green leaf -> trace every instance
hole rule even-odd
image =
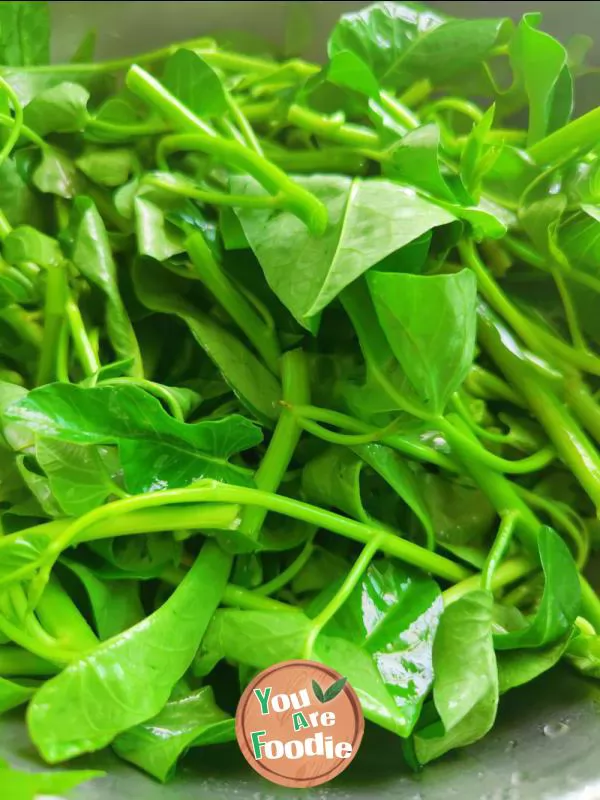
[[[10,266],[0,260],[0,309],[15,304],[23,304],[27,305],[39,302],[40,296],[40,287],[34,283],[18,269]]]
[[[14,159],[7,159],[0,166],[0,204],[11,226],[28,225],[35,225],[41,222],[42,214],[40,202],[19,171]]]
[[[452,749],[465,746],[478,740],[489,731],[495,721],[499,692],[497,668],[492,639],[492,594],[475,590],[446,608],[441,618],[433,649],[433,667],[435,676],[433,699],[440,719],[415,733],[414,742],[416,757],[421,764],[427,763]]]
[[[567,51],[558,41],[548,34],[536,29],[543,15],[537,13],[529,13],[524,15],[516,30],[509,49],[511,63],[517,77],[523,83],[529,102],[529,114],[528,147],[569,122],[573,107],[573,83],[567,60]]]
[[[328,702],[334,699],[342,692],[347,682],[347,677],[342,677],[331,684],[325,692],[324,697],[322,702]]]
[[[117,187],[127,182],[136,165],[136,158],[132,150],[121,148],[100,150],[88,150],[76,159],[75,163],[78,169],[82,172],[92,181],[102,186]]]
[[[360,11],[343,15],[335,27],[329,39],[328,52],[330,58],[343,51],[350,51],[364,63],[383,86],[399,90],[407,87],[415,81],[427,78],[437,85],[443,85],[473,69],[488,57],[491,51],[504,37],[510,23],[505,19],[489,19],[461,20],[448,18],[426,7],[414,3],[382,2],[370,6]]]
[[[99,564],[94,564],[94,574],[102,580],[128,581],[133,580],[146,580],[159,577],[168,568],[179,564],[182,556],[182,543],[174,538],[170,533],[153,533],[149,534],[136,534],[92,541],[87,546],[103,559]],[[164,526],[168,526],[168,518]]]
[[[262,438],[259,429],[249,420],[235,415],[214,421],[206,420],[194,425],[179,422],[165,412],[159,401],[135,385],[124,384],[83,388],[70,384],[51,384],[32,391],[19,402],[10,406],[5,413],[5,419],[24,423],[43,438],[81,445],[117,444],[128,491],[136,493],[187,485],[204,477],[247,486],[250,481],[248,471],[228,463],[230,456],[257,444]]]
[[[389,161],[384,162],[384,174],[397,180],[429,193],[433,196],[454,203],[456,199],[441,173],[439,160],[440,132],[437,124],[429,123],[409,132],[399,141],[388,150]]]
[[[35,692],[37,686],[22,684],[8,679],[0,676],[0,715],[27,702]],[[2,774],[0,770],[0,781]]]
[[[38,471],[29,458],[30,457],[20,455],[16,460],[19,471],[24,482],[37,502],[37,512],[39,516],[59,517],[63,515],[60,507],[53,495],[48,479]]]
[[[236,209],[245,234],[260,263],[270,287],[301,325],[315,333],[318,326],[318,315],[342,290],[376,263],[433,228],[454,221],[453,215],[417,195],[414,190],[380,178],[363,180],[344,177],[315,175],[295,179],[299,184],[311,192],[325,204],[329,217],[329,225],[323,236],[313,236],[302,222],[291,213],[264,209]],[[250,178],[236,177],[231,180],[233,193],[253,196],[265,194],[263,189]]]
[[[359,408],[359,415],[377,424],[375,417],[379,414],[397,410],[400,406],[397,398],[414,397],[414,393],[406,377],[395,357],[379,322],[372,298],[367,287],[367,279],[363,278],[356,281],[344,290],[340,297],[341,302],[351,321],[358,338],[361,350],[366,363],[366,382],[358,391],[352,391],[353,387],[346,387],[345,396],[350,405]]]
[[[200,676],[207,674],[221,658],[263,669],[279,662],[296,658],[303,658],[306,641],[311,629],[311,621],[300,611],[294,610],[284,614],[270,611],[243,611],[232,609],[225,609],[216,611],[195,659],[193,669],[195,675]]]
[[[43,137],[50,133],[72,133],[82,131],[86,126],[89,116],[87,109],[90,94],[84,87],[74,83],[66,82],[57,85],[38,94],[24,109],[24,123]]]
[[[50,59],[50,19],[48,3],[39,2],[2,2],[0,6],[0,63],[9,66],[26,66],[48,64]]]
[[[582,203],[577,212],[571,216],[559,227],[557,220],[552,228],[554,232],[558,231],[558,245],[560,249],[572,263],[583,268],[587,271],[597,274],[600,254],[600,206],[588,203]],[[565,209],[563,204],[561,211]]]
[[[571,637],[568,635],[549,645],[534,649],[521,649],[497,652],[497,661],[500,695],[516,687],[528,683],[556,665],[565,652]]]
[[[383,478],[396,495],[404,501],[414,513],[422,525],[426,535],[427,547],[434,549],[435,538],[434,527],[425,500],[422,490],[422,482],[418,478],[419,473],[393,449],[380,444],[371,443],[352,447],[353,451],[361,457],[371,469]]]
[[[472,364],[474,356],[476,327],[476,283],[474,275],[466,269],[450,275],[423,276],[372,271],[366,277],[379,321],[394,354],[423,405],[434,413],[442,413],[450,396],[460,387]]]
[[[424,472],[419,485],[431,518],[437,541],[445,547],[481,547],[492,532],[496,519],[496,512],[487,496],[476,485],[460,476],[454,478],[450,475]]]
[[[373,517],[391,524],[397,523],[396,519],[387,519],[381,506],[385,495],[396,512],[398,500],[403,500],[414,512],[425,529],[430,547],[434,546],[434,534],[428,511],[418,483],[416,475],[397,452],[383,445],[375,444],[366,444],[349,449],[341,446],[330,447],[307,463],[302,471],[302,492],[308,501],[326,507],[334,507],[359,520],[371,522]],[[361,485],[361,477],[365,479],[371,470],[381,477],[385,483],[377,492],[372,480],[366,487]]]
[[[308,501],[317,505],[336,508],[357,519],[365,521],[369,520],[369,516],[364,507],[361,497],[360,475],[364,465],[362,459],[343,446],[334,446],[327,449],[306,464],[302,472],[302,492]]]
[[[134,211],[136,226],[136,236],[140,254],[145,255],[160,261],[165,261],[175,255],[184,251],[183,238],[181,234],[174,225],[167,220],[165,213],[158,205],[146,197],[137,195],[134,200]]]
[[[542,199],[536,200],[520,210],[519,217],[522,227],[536,247],[551,262],[565,263],[565,257],[559,245],[558,235],[561,219],[566,209],[567,201],[564,194],[554,194],[553,195],[543,196]]]
[[[97,447],[82,445],[42,437],[36,437],[36,459],[47,477],[52,494],[63,512],[71,516],[80,516],[103,504],[108,497],[115,494],[116,488]]]
[[[0,577],[7,577],[13,572],[36,561],[44,552],[52,540],[51,533],[35,533],[26,532],[22,533],[15,533],[9,536],[0,537]]]
[[[270,426],[278,414],[278,404],[281,397],[281,388],[273,375],[244,343],[208,315],[199,310],[189,299],[190,290],[189,281],[171,275],[155,262],[146,260],[135,263],[133,275],[136,292],[142,303],[154,311],[178,316],[185,322],[195,340],[219,369],[224,379],[241,401],[261,421]]]
[[[235,741],[235,720],[217,706],[211,686],[205,686],[187,695],[171,699],[157,716],[119,735],[113,743],[113,750],[123,759],[130,762],[164,783],[173,775],[178,760],[192,747]]]
[[[497,650],[524,648],[539,648],[563,638],[570,632],[581,608],[581,591],[578,570],[567,544],[553,529],[547,526],[542,526],[538,535],[538,549],[545,580],[543,595],[535,613],[523,629],[494,635],[494,645]]]
[[[189,667],[212,615],[219,603],[229,575],[232,560],[214,542],[208,541],[204,545],[192,568],[170,597],[158,610],[129,630],[110,639],[83,657],[73,662],[60,674],[43,685],[31,702],[28,712],[28,730],[33,741],[47,763],[56,763],[106,746],[120,733],[150,718],[159,712],[166,703],[173,687]]]
[[[431,686],[433,675],[431,662],[433,641],[442,607],[439,589],[435,583],[421,574],[388,561],[379,566],[372,565],[343,607],[318,637],[314,652],[317,659],[346,675],[348,681],[357,693],[366,718],[402,736],[408,736],[418,718],[423,700]],[[204,674],[221,658],[263,669],[280,661],[304,657],[312,622],[301,612],[278,613],[226,610],[217,612],[202,644],[196,664],[196,674]],[[310,607],[315,612],[325,605],[337,587],[329,586]]]
[[[119,580],[101,579],[89,568],[83,564],[63,557],[60,563],[70,570],[77,578],[85,590],[89,600],[95,629],[100,639],[105,640],[123,632],[139,623],[144,617],[144,612],[139,595],[139,584],[133,580]]]
[[[141,357],[135,333],[120,293],[117,277],[117,271],[104,223],[96,206],[90,198],[79,196],[74,202],[68,233],[65,238],[71,260],[80,273],[103,293],[106,299],[105,319],[109,338],[117,356],[122,359],[134,358],[132,370],[134,374],[142,372]]]
[[[17,265],[22,262],[31,261],[47,269],[61,266],[65,260],[58,242],[35,228],[28,225],[22,225],[13,229],[4,239],[2,244],[4,257],[10,264]]]
[[[583,632],[577,629],[568,646],[566,653],[566,659],[577,671],[590,678],[600,679],[600,636]]]
[[[395,562],[382,561],[371,565],[349,598],[316,641],[316,652],[320,659],[339,672],[343,672],[357,693],[366,717],[372,721],[404,737],[409,735],[418,719],[423,702],[433,682],[432,651],[442,607],[440,592],[435,582],[416,571]],[[311,605],[311,613],[326,603],[337,587],[331,585]]]
[[[349,50],[341,50],[330,56],[326,71],[326,77],[332,83],[361,93],[371,98],[378,98],[380,89],[378,81],[365,63],[359,57]]]
[[[325,697],[323,691],[317,681],[313,679],[312,682],[312,689],[314,694],[316,698],[319,702],[324,703],[325,701]]]
[[[501,154],[498,147],[487,146],[486,139],[493,125],[495,110],[493,104],[483,115],[480,121],[474,124],[462,150],[460,161],[460,174],[462,182],[467,192],[474,198],[478,198],[482,181]]]
[[[228,107],[227,99],[220,79],[216,73],[201,56],[191,50],[183,49],[179,49],[167,60],[162,82],[167,89],[193,113],[200,117],[210,117],[223,115],[227,113]]]
[[[77,176],[74,164],[66,155],[57,149],[48,147],[43,150],[40,163],[33,173],[32,178],[33,183],[38,190],[43,193],[56,195],[68,199],[73,198],[77,192]]]

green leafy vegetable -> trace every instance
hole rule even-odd
[[[113,748],[120,757],[134,764],[160,780],[165,781],[171,778],[178,760],[189,748],[231,741],[235,739],[234,719],[224,712],[216,705],[211,687],[206,686],[190,694],[174,698],[167,703],[162,711],[155,717],[118,736],[113,743]]]
[[[318,324],[316,317],[345,287],[382,259],[436,226],[447,224],[454,219],[450,214],[420,197],[412,190],[381,179],[366,180],[319,176],[298,179],[301,184],[322,200],[328,210],[329,225],[323,237],[312,236],[302,224],[290,214],[275,214],[267,210],[236,210],[245,234],[261,265],[271,288],[301,324],[314,331]],[[232,191],[236,194],[260,196],[260,186],[240,177],[232,182]],[[375,238],[372,234],[373,230],[379,231]]]
[[[600,173],[598,108],[573,118],[579,79],[596,71],[587,36],[563,44],[546,33],[539,13],[512,20],[452,17],[417,3],[381,2],[342,16],[328,36],[327,55],[318,65],[298,56],[308,45],[304,12],[292,13],[283,50],[242,32],[161,44],[153,51],[95,62],[95,33],[85,35],[67,63],[51,63],[48,3],[0,3],[0,713],[23,705],[30,737],[43,760],[53,764],[107,747],[160,782],[172,777],[187,749],[233,742],[239,693],[256,671],[294,658],[319,660],[345,677],[308,686],[310,703],[323,710],[349,686],[356,692],[367,720],[402,739],[407,761],[416,768],[488,734],[506,691],[529,684],[562,660],[592,681],[600,677],[600,597],[587,578],[600,506],[600,322]],[[20,774],[0,764],[0,785],[7,797],[59,796],[95,773]],[[195,37],[210,34],[190,18]]]
[[[208,420],[196,425],[187,425],[172,418],[163,410],[158,400],[134,385],[99,386],[87,389],[65,384],[55,384],[35,390],[5,412],[7,419],[27,424],[31,430],[47,439],[78,445],[117,444],[127,487],[134,492],[150,491],[169,486],[183,486],[206,477],[245,483],[251,481],[246,470],[228,463],[229,456],[256,444],[261,438],[260,431],[248,420],[237,415],[215,421]]]
[[[28,710],[28,725],[33,740],[48,763],[55,763],[85,752],[96,750],[110,743],[117,734],[157,714],[167,700],[172,688],[189,666],[212,614],[219,602],[228,577],[231,561],[214,543],[207,542],[187,577],[161,608],[129,630],[108,640],[86,656],[68,666],[61,674],[44,685],[35,696]],[[201,609],[195,604],[200,596],[202,600]],[[102,684],[97,683],[97,675],[102,673]]]
[[[475,309],[476,281],[469,271],[464,270],[454,275],[430,277],[372,271],[368,276],[368,284],[378,317],[390,346],[421,402],[434,413],[442,413],[449,398],[461,385],[471,366],[474,357],[476,316]]]
[[[416,732],[414,744],[418,761],[424,764],[453,748],[468,745],[485,735],[494,723],[498,701],[498,675],[492,640],[492,598],[487,592],[473,592],[447,608],[442,616],[434,644],[433,667],[436,676],[433,699],[439,720]]]

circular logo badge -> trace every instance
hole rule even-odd
[[[275,665],[260,673],[246,688],[240,700],[236,715],[236,736],[243,755],[255,771],[272,782],[290,787],[311,787],[330,781],[345,769],[355,756],[363,736],[364,720],[359,702],[355,692],[344,677],[334,670],[320,663],[306,660],[292,660]]]

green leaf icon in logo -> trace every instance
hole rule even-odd
[[[312,688],[316,698],[322,703],[326,703],[334,699],[341,693],[347,681],[347,678],[343,677],[331,684],[331,686],[324,692],[316,680],[312,680]]]

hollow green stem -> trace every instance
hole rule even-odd
[[[86,124],[86,133],[89,132],[97,134],[107,134],[120,139],[141,136],[151,136],[166,133],[170,130],[170,126],[161,120],[150,120],[145,122],[133,123],[116,123],[90,117]]]
[[[234,530],[239,522],[240,509],[238,505],[224,504],[212,505],[208,503],[200,506],[181,507],[174,510],[168,507],[134,511],[93,524],[85,529],[75,543],[97,540],[119,536],[168,531],[191,531]],[[0,556],[4,547],[9,547],[21,537],[34,536],[47,536],[49,541],[59,537],[76,521],[68,518],[55,520],[32,527],[14,534],[9,534],[0,538]]]
[[[463,468],[486,495],[498,513],[502,517],[511,511],[519,511],[516,532],[529,552],[534,558],[538,558],[537,539],[541,523],[523,499],[519,496],[514,485],[502,473],[482,462],[473,459],[472,450],[466,443],[470,437],[472,444],[478,443],[476,437],[459,417],[452,415],[447,415],[455,429],[459,430],[462,435],[452,441],[453,452],[457,460],[462,463]]]
[[[600,135],[600,108],[596,108],[573,120],[566,125],[537,142],[528,149],[529,156],[539,165],[545,165],[563,159],[569,154],[573,156],[578,153],[590,150],[597,146]]]
[[[439,111],[455,111],[467,117],[475,123],[480,122],[484,114],[477,105],[465,99],[457,97],[445,97],[436,100],[422,111],[423,116],[427,116],[435,113]]]
[[[508,322],[527,346],[534,352],[542,350],[543,355],[553,354],[574,365],[597,374],[600,367],[600,360],[593,355],[573,348],[548,331],[536,325],[526,318],[512,303],[480,260],[472,241],[460,243],[458,248],[464,264],[473,270],[476,276],[479,290],[490,306]]]
[[[61,334],[58,347],[56,371],[57,380],[61,382],[69,382],[69,351],[70,337],[68,325],[63,325],[61,329]]]
[[[417,81],[410,86],[402,93],[398,99],[404,105],[410,108],[417,106],[431,94],[433,87],[431,83],[428,79],[422,79]]]
[[[298,423],[305,431],[315,436],[331,443],[347,446],[355,446],[380,441],[389,433],[389,429],[375,429],[368,433],[362,434],[348,434],[331,431],[312,420],[306,418],[296,412],[293,408],[291,413],[296,413],[297,417]],[[393,428],[394,422],[388,427]]]
[[[16,644],[43,660],[62,666],[67,664],[77,658],[78,653],[52,645],[33,637],[27,633],[23,631],[22,626],[13,623],[0,613],[0,631],[8,638]]]
[[[217,138],[216,132],[209,124],[204,122],[170,92],[155,78],[139,66],[135,64],[128,69],[125,80],[127,87],[134,93],[158,111],[162,116],[176,127],[195,133],[200,133],[212,137]]]
[[[154,107],[178,128],[189,131],[189,135],[165,137],[159,146],[159,155],[176,150],[198,150],[224,160],[228,165],[250,172],[272,195],[282,191],[286,198],[286,207],[301,218],[313,233],[320,234],[325,230],[327,223],[327,212],[323,204],[309,192],[294,182],[281,170],[262,156],[236,141],[228,141],[216,135],[214,130],[194,114],[152,76],[136,65],[127,72],[126,81],[128,88]]]
[[[502,241],[503,246],[511,253],[519,258],[526,263],[544,272],[549,273],[550,269],[545,258],[538,253],[534,248],[527,243],[513,236],[506,236]],[[563,270],[564,277],[578,284],[583,285],[599,293],[600,293],[600,279],[586,272],[571,267]],[[556,264],[557,268],[561,268],[561,264]]]
[[[276,208],[284,205],[285,198],[282,193],[267,196],[241,195],[228,194],[223,192],[202,189],[195,186],[190,182],[180,180],[171,173],[161,173],[150,174],[143,178],[143,183],[182,196],[191,198],[206,204],[245,208]]]
[[[270,370],[276,375],[279,370],[279,359],[281,355],[276,333],[267,327],[250,303],[238,290],[217,263],[202,233],[193,233],[185,242],[186,249],[200,279],[221,305],[252,344]]]
[[[551,354],[569,364],[596,375],[600,375],[600,359],[590,352],[575,349],[545,329],[528,320],[511,302],[482,263],[476,252],[474,244],[470,242],[460,242],[458,248],[464,264],[473,270],[476,276],[479,290],[490,306],[508,322],[523,341],[533,352],[539,352],[541,346],[543,355]]]
[[[311,536],[296,558],[283,570],[276,577],[269,581],[264,583],[253,590],[255,593],[267,596],[275,593],[284,587],[293,580],[306,564],[310,558],[314,550]]]
[[[19,135],[29,139],[29,141],[42,149],[51,149],[49,145],[37,133],[27,126],[23,124],[20,127]],[[5,114],[0,113],[0,125],[14,129],[15,123],[15,117]]]
[[[511,511],[503,515],[497,535],[485,561],[481,576],[481,585],[484,590],[492,591],[493,582],[493,578],[509,546],[518,518],[518,511]]]
[[[571,540],[574,546],[577,566],[581,571],[587,562],[589,555],[590,543],[586,528],[582,524],[581,529],[568,516],[568,507],[564,512],[557,501],[552,501],[537,493],[520,486],[515,487],[519,494],[528,504],[532,509],[536,509],[546,514],[550,519],[553,525],[564,532]]]
[[[164,137],[159,144],[157,151],[157,162],[165,161],[169,154],[180,150],[199,151],[204,152],[225,162],[228,166],[248,172],[269,192],[277,198],[277,203],[299,217],[316,236],[322,234],[326,228],[328,218],[325,206],[313,195],[292,180],[274,164],[238,142],[196,133],[197,134],[176,134]],[[262,203],[258,202],[255,206],[260,207]]]
[[[380,94],[381,106],[397,123],[408,131],[417,128],[421,123],[419,117],[412,112],[403,102],[397,99],[390,93],[383,91]]]
[[[86,376],[91,376],[98,372],[100,365],[95,351],[91,343],[78,306],[70,296],[65,307],[67,321],[71,332],[71,336],[76,354]]]
[[[232,97],[228,91],[226,97],[228,106],[231,114],[241,133],[246,145],[252,149],[260,156],[264,155],[262,147],[252,127],[240,106]]]
[[[0,578],[0,585],[11,584],[30,577],[39,569],[39,574],[31,581],[29,597],[30,606],[34,606],[44,589],[54,564],[61,552],[82,538],[93,525],[103,523],[129,512],[152,509],[163,506],[197,503],[234,503],[242,505],[255,506],[304,521],[351,539],[366,544],[376,537],[381,537],[379,548],[387,554],[451,581],[460,581],[470,573],[466,568],[440,555],[391,533],[381,533],[381,529],[372,525],[359,522],[291,498],[251,488],[224,485],[214,481],[207,481],[196,487],[160,491],[126,498],[100,507],[73,521],[52,539],[40,558]],[[172,512],[170,518],[177,516],[176,512]]]
[[[600,408],[590,391],[583,381],[578,377],[568,378],[565,384],[565,398],[568,405],[585,428],[598,444],[600,441]]]
[[[350,431],[367,435],[381,433],[381,429],[348,415],[328,409],[323,409],[316,406],[306,405],[294,405],[291,410],[305,421],[310,420],[321,422]],[[450,471],[457,471],[457,465],[447,456],[429,447],[421,442],[399,434],[390,434],[381,436],[380,441],[385,444],[414,459],[435,465]]]
[[[225,589],[221,601],[223,605],[246,610],[269,611],[297,611],[296,607],[268,597],[234,584],[228,584]],[[175,567],[170,567],[161,574],[161,579],[167,583],[176,586],[182,581],[186,574],[186,570]]]
[[[497,433],[490,431],[476,423],[463,401],[458,392],[451,397],[451,404],[456,412],[461,418],[478,437],[497,443],[511,443],[512,437],[508,434]]]
[[[283,405],[271,440],[254,478],[257,487],[267,492],[276,492],[288,468],[299,441],[302,430],[295,416]],[[304,353],[298,349],[284,354],[281,359],[282,387],[284,400],[289,404],[310,402],[308,367]],[[240,529],[253,538],[257,538],[266,516],[266,509],[255,506],[246,508],[242,513]]]
[[[597,508],[600,508],[600,455],[597,449],[579,426],[568,410],[557,398],[548,384],[534,377],[526,362],[518,357],[519,347],[509,332],[493,315],[486,307],[481,304],[478,309],[479,327],[479,338],[487,352],[510,381],[517,386],[525,398],[532,412],[545,429],[558,454],[569,468]]]
[[[74,651],[84,651],[95,648],[100,642],[74,603],[64,590],[56,578],[52,577],[45,588],[36,609],[36,614],[47,631],[58,641],[61,646]]]
[[[23,126],[23,108],[15,92],[8,82],[0,77],[0,88],[8,97],[13,107],[14,114],[14,118],[12,122],[12,128],[0,152],[0,164],[1,166],[12,151],[18,140],[22,132]]]
[[[266,597],[233,584],[228,584],[223,594],[222,601],[223,605],[247,610],[288,612],[296,610],[294,606]]]
[[[538,471],[549,465],[557,457],[553,448],[547,447],[541,448],[538,452],[524,458],[516,460],[505,459],[487,451],[477,440],[466,437],[446,418],[437,419],[437,424],[451,447],[459,446],[463,454],[468,454],[472,460],[488,467],[507,474],[525,474]]]
[[[20,647],[12,645],[4,645],[0,647],[0,676],[7,677],[44,677],[52,675],[59,671],[57,665],[36,655],[29,651]]]
[[[369,168],[369,161],[367,157],[350,148],[336,147],[328,147],[320,149],[306,150],[285,150],[281,148],[268,148],[267,157],[274,163],[289,172],[296,173],[330,172],[357,175],[363,175],[367,173]]]
[[[380,141],[377,134],[365,127],[349,124],[337,115],[327,118],[305,107],[294,104],[289,107],[287,119],[289,123],[323,138],[349,147],[379,149]]]
[[[504,400],[522,408],[526,405],[522,397],[507,383],[499,377],[475,363],[471,368],[464,385],[469,393],[484,400]]]
[[[348,599],[380,546],[382,541],[382,536],[376,536],[367,543],[344,579],[342,584],[333,597],[312,621],[311,629],[306,641],[304,653],[304,658],[309,659],[311,658],[315,642],[319,634],[327,624],[335,615]]]
[[[539,569],[533,562],[524,557],[520,556],[508,560],[501,564],[492,575],[489,587],[491,591],[496,591],[521,579]],[[465,595],[480,588],[482,579],[480,574],[476,574],[456,584],[443,592],[442,596],[445,608]]]
[[[582,611],[583,615],[593,626],[598,633],[600,633],[600,599],[595,591],[584,576],[580,575],[580,586],[582,594]]]
[[[51,382],[57,378],[57,360],[68,292],[66,271],[63,266],[49,268],[46,272],[46,290],[44,310],[44,337],[38,367],[37,384],[41,385]]]

